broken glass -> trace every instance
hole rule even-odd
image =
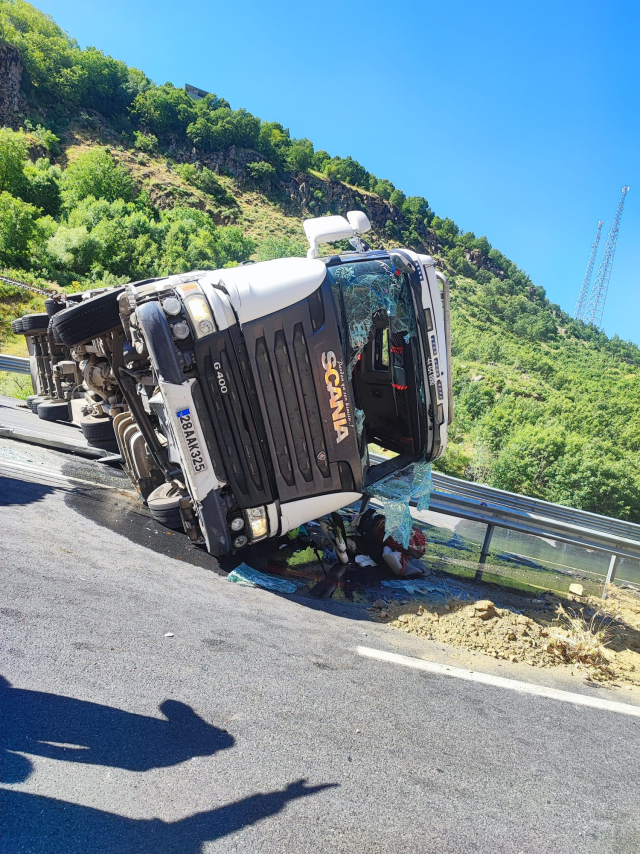
[[[328,268],[328,273],[338,301],[341,305],[349,338],[348,374],[350,378],[356,365],[367,345],[374,327],[374,317],[384,312],[389,319],[389,329],[391,333],[400,332],[407,342],[416,332],[416,323],[408,284],[402,271],[395,266],[391,259],[376,259],[340,265]]]
[[[376,482],[367,489],[367,494],[381,501],[385,518],[385,537],[390,537],[405,548],[409,545],[413,523],[410,510],[410,502],[416,502],[419,512],[428,509],[431,494],[434,488],[431,473],[431,465],[423,460],[411,463]]]

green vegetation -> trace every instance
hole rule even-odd
[[[424,197],[408,196],[386,179],[377,178],[354,159],[316,150],[309,139],[293,139],[281,123],[264,121],[212,94],[197,102],[169,83],[157,87],[142,73],[92,47],[83,50],[48,17],[23,0],[0,0],[0,39],[17,47],[24,66],[22,92],[27,108],[21,130],[0,129],[0,267],[11,268],[13,278],[76,289],[197,268],[215,268],[243,261],[306,254],[299,223],[302,216],[341,212],[340,199],[355,199],[373,218],[372,243],[377,246],[404,245],[433,254],[452,279],[455,418],[448,455],[437,465],[446,472],[551,500],[640,522],[640,349],[575,320],[547,299],[544,290],[484,238],[460,230],[452,220],[435,215]],[[25,310],[25,297],[0,288],[2,349],[15,347],[8,320]],[[303,203],[291,191],[302,183],[309,188]],[[233,161],[233,176],[224,170]]]

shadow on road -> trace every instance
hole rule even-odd
[[[15,854],[27,851],[31,854],[136,854],[200,854],[203,843],[214,841],[280,812],[288,802],[317,793],[336,784],[307,786],[305,780],[299,780],[280,790],[264,794],[256,794],[215,809],[195,814],[174,822],[166,822],[160,819],[131,819],[119,815],[42,796],[4,789],[0,791],[0,848],[4,854]]]
[[[13,688],[7,680],[0,676],[0,713],[2,720],[0,735],[0,782],[13,783],[24,781],[32,772],[32,763],[22,753],[73,762],[139,771],[175,765],[196,756],[209,756],[234,745],[235,740],[227,731],[211,725],[198,716],[190,706],[175,700],[166,700],[158,707],[165,718],[149,717],[70,697]]]
[[[38,483],[34,483],[8,477],[0,476],[0,506],[25,505],[37,502],[43,499],[45,496],[54,492],[54,488],[50,486]]]

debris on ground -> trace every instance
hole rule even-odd
[[[260,570],[241,563],[227,578],[233,582],[283,593],[303,592],[315,599],[330,598],[368,608],[372,619],[411,634],[498,659],[540,667],[568,666],[574,674],[600,684],[640,686],[640,597],[637,590],[610,586],[607,600],[589,594],[585,584],[571,584],[571,593],[505,585],[475,579],[476,563],[470,563],[472,577],[451,573],[450,561],[437,554],[428,560],[425,532],[415,525],[406,547],[386,535],[384,516],[372,508],[362,513],[353,508],[304,525],[276,549],[267,548],[261,558],[259,547],[254,551]],[[348,564],[336,553],[338,543],[348,556]],[[467,562],[458,561],[457,569],[467,569]],[[384,559],[392,553],[395,563]]]
[[[609,590],[609,598],[588,597],[587,601],[563,600],[549,593],[537,606],[520,610],[514,607],[501,607],[488,598],[471,602],[454,597],[440,604],[413,601],[408,606],[394,601],[386,606],[384,619],[380,613],[379,619],[404,632],[489,655],[495,658],[541,667],[550,667],[566,664],[589,681],[640,685],[640,597],[617,588]],[[385,586],[395,582],[382,582]]]
[[[247,587],[257,587],[268,590],[284,593],[294,593],[301,587],[306,585],[305,581],[297,579],[286,579],[266,574],[254,569],[245,563],[242,563],[226,576],[228,581]]]
[[[359,541],[359,548],[374,559],[376,563],[384,563],[398,578],[410,578],[423,577],[427,572],[427,568],[418,560],[425,555],[427,541],[424,533],[417,524],[412,527],[408,535],[406,546],[398,542],[386,534],[386,517],[370,508],[362,517],[358,525]]]

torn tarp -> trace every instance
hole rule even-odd
[[[307,582],[299,579],[285,579],[263,573],[254,569],[245,563],[242,563],[227,576],[227,580],[247,587],[257,587],[282,593],[295,593],[297,589],[307,584]]]
[[[376,482],[367,489],[367,494],[383,503],[383,513],[386,519],[385,526],[385,536],[390,537],[406,549],[409,545],[413,523],[409,507],[410,501],[416,501],[419,512],[428,509],[430,497],[434,487],[431,475],[431,465],[423,461],[411,463]]]

